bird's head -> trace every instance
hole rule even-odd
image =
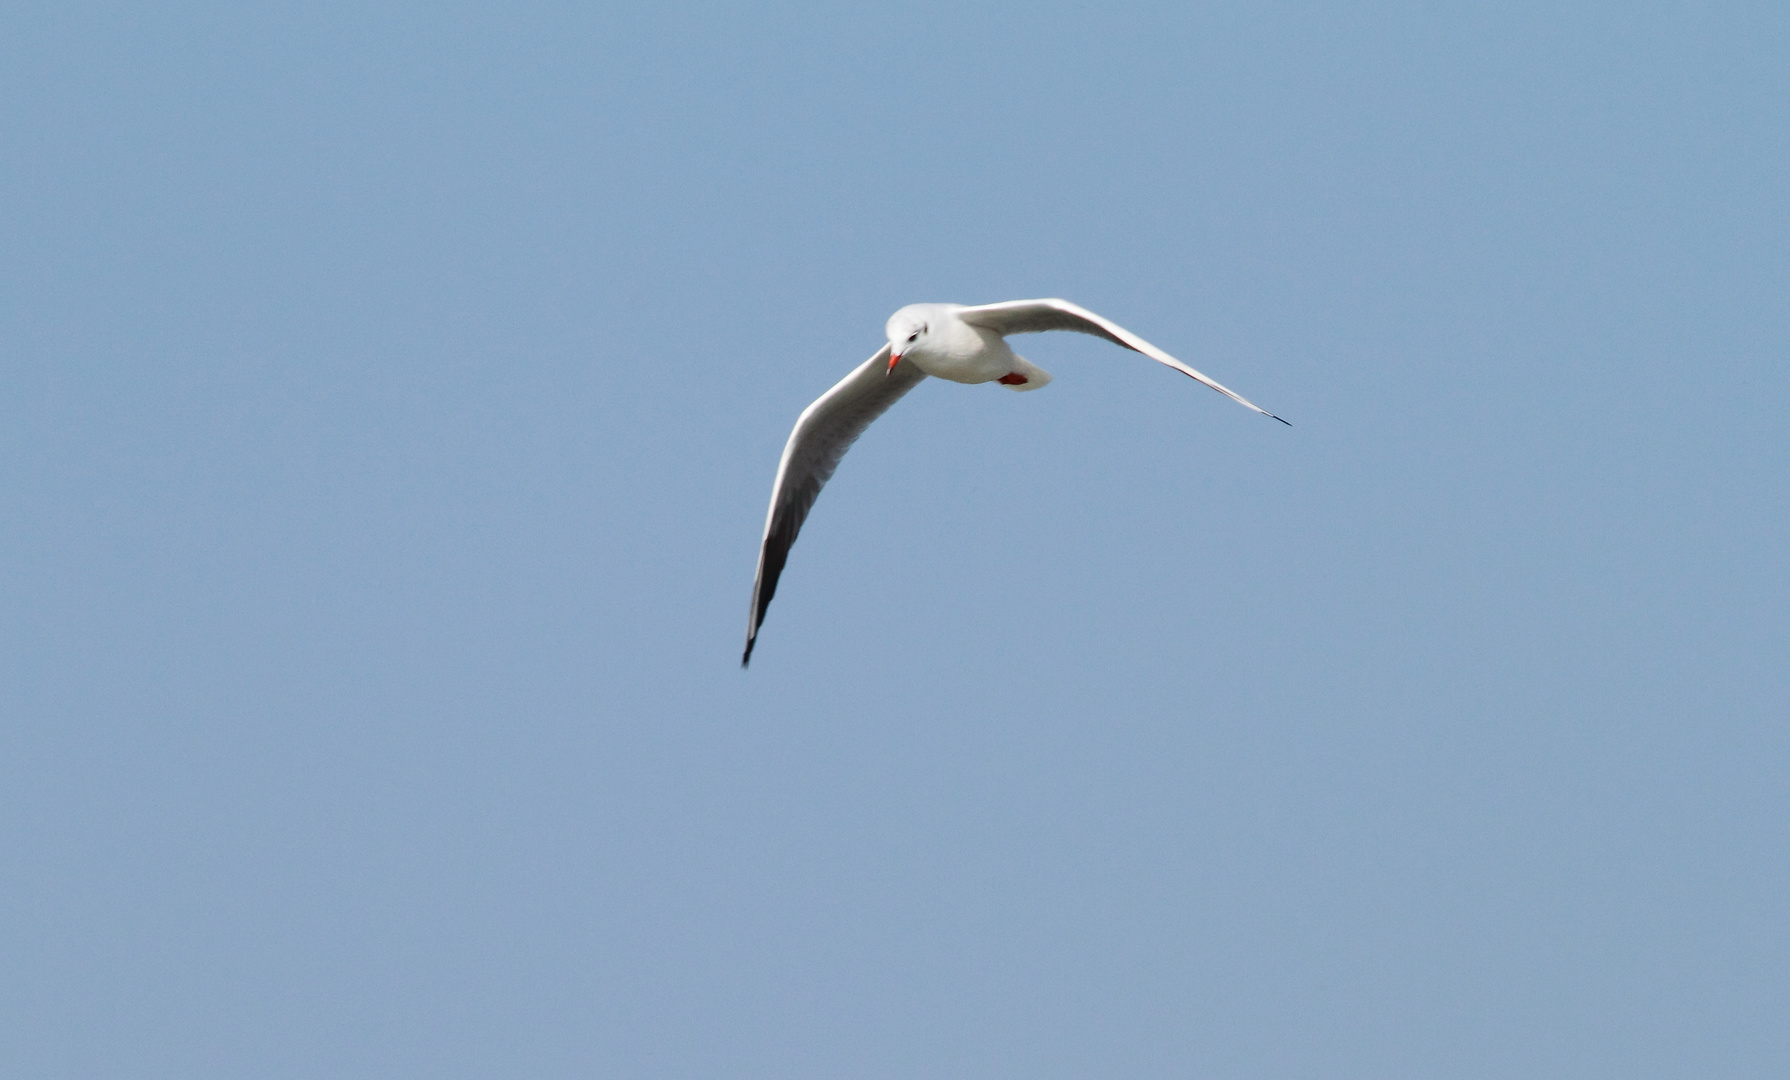
[[[903,308],[890,317],[885,328],[890,348],[888,372],[892,372],[903,356],[925,348],[930,328],[923,305],[912,305]]]

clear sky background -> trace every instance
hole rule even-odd
[[[311,5],[7,4],[0,41],[0,1075],[67,1078],[712,1077],[1781,1077],[1790,1072],[1790,10],[1782,4]],[[772,469],[797,412],[875,348],[897,306],[1061,295],[1107,315],[1294,423],[1282,428],[1139,356],[1072,334],[1018,339],[1057,380],[1035,395],[929,381],[869,431],[820,499],[746,673],[737,664]]]

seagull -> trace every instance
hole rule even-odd
[[[1260,414],[1288,423],[1111,321],[1062,299],[1039,299],[970,306],[941,303],[914,304],[899,309],[886,323],[887,344],[800,413],[778,465],[761,545],[741,666],[748,667],[756,638],[792,546],[814,502],[852,444],[872,422],[928,375],[964,384],[993,382],[1019,392],[1037,390],[1051,381],[1051,375],[1014,352],[1004,339],[1009,335],[1064,330],[1093,335],[1155,359]]]

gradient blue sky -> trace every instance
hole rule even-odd
[[[590,5],[7,5],[0,53],[0,1075],[73,1078],[408,1077],[1780,1077],[1790,1072],[1790,439],[1790,15],[1782,4]],[[799,409],[879,346],[884,318],[903,303],[1066,296],[1118,321],[1293,422],[1283,429],[1137,356],[1070,334],[1021,340],[1057,382],[1036,395],[928,382],[874,427],[846,461],[797,546],[749,673],[736,664],[775,457]]]

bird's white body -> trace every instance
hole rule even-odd
[[[886,323],[888,344],[806,408],[797,420],[779,463],[762,541],[742,665],[749,662],[756,636],[792,546],[813,503],[849,447],[877,417],[928,375],[963,384],[994,382],[1019,392],[1040,388],[1051,381],[1051,375],[1014,353],[1005,340],[1006,335],[1063,329],[1098,336],[1167,365],[1259,413],[1269,413],[1116,324],[1067,301],[1046,298],[967,307],[959,304],[914,304],[897,311]]]
[[[1005,385],[1014,390],[1036,390],[1052,380],[1048,374],[1015,353],[997,330],[967,322],[958,314],[966,309],[964,305],[932,303],[906,306],[892,316],[885,327],[892,349],[918,332],[912,343],[896,352],[902,361],[911,361],[927,375],[964,384],[978,384],[1016,377]]]

